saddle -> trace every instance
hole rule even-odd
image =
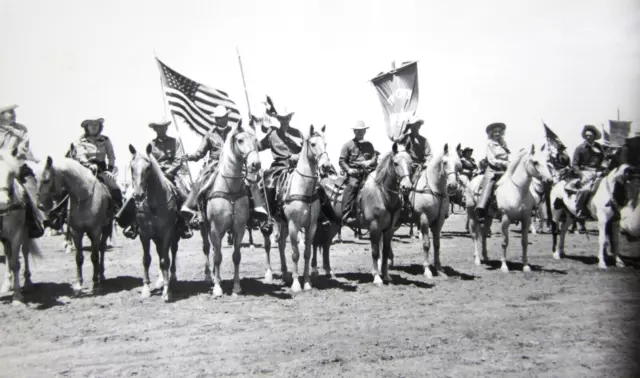
[[[346,186],[347,176],[341,176],[334,179],[329,178],[325,178],[320,181],[320,184],[324,189],[330,202],[334,204],[340,202],[340,203],[345,202],[344,193]]]

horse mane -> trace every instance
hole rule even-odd
[[[2,161],[8,164],[9,165],[11,170],[16,171],[20,168],[20,165],[18,159],[6,150],[0,150],[0,161]]]
[[[136,152],[137,157],[149,163],[151,168],[154,172],[162,184],[167,188],[171,188],[171,184],[162,171],[156,159],[151,155],[145,152],[141,153],[142,152]],[[134,160],[136,157],[134,155]]]
[[[390,160],[391,162],[393,156],[393,152],[389,152],[383,156],[377,166],[375,171],[376,175],[376,177],[387,177],[385,176],[389,174]]]
[[[528,154],[526,149],[521,149],[515,159],[509,163],[505,172],[505,173],[500,179],[496,185],[500,185],[507,177],[511,177],[513,174],[516,168],[521,162],[524,156]]]
[[[224,140],[223,147],[221,152],[219,161],[222,162],[223,158],[227,156],[227,154],[232,155],[232,149],[233,143],[235,136],[239,134],[238,126],[233,126],[226,138]],[[246,133],[254,137],[252,139],[254,143],[257,143],[257,136],[252,127],[242,128],[242,132]]]

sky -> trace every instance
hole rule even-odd
[[[180,73],[203,84],[227,91],[246,116],[247,108],[235,47],[241,53],[251,108],[255,111],[268,93],[278,108],[286,106],[296,112],[291,125],[308,134],[309,125],[327,125],[327,146],[332,163],[337,164],[341,146],[353,136],[350,127],[360,118],[370,126],[367,136],[382,154],[392,147],[386,135],[382,108],[370,79],[391,67],[391,62],[418,60],[419,100],[417,114],[426,121],[421,130],[435,151],[441,151],[445,143],[472,147],[477,161],[485,155],[486,125],[498,121],[507,123],[506,142],[514,150],[544,143],[543,119],[572,151],[581,141],[580,133],[584,124],[602,125],[617,117],[640,124],[640,0],[553,0],[351,1],[272,1],[64,0],[0,0],[0,34],[5,36],[0,68],[0,105],[18,103],[17,120],[29,128],[33,153],[38,159],[62,157],[71,142],[82,136],[81,121],[88,118],[105,118],[105,134],[112,139],[121,176],[130,160],[129,143],[141,149],[155,136],[147,124],[167,115],[154,55]],[[188,152],[196,151],[200,138],[178,120],[179,133],[173,126],[168,133],[181,137]],[[270,152],[260,154],[264,164],[271,162]],[[194,177],[201,165],[195,163],[190,166]]]

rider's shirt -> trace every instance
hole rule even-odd
[[[180,142],[175,138],[167,136],[157,137],[151,141],[152,149],[152,154],[156,159],[165,175],[171,178],[175,176],[182,165],[182,161],[183,151]]]
[[[410,135],[407,138],[407,151],[412,160],[414,164],[423,164],[427,163],[431,160],[432,156],[432,152],[428,140],[423,136],[418,134],[415,137]]]
[[[371,143],[365,140],[356,141],[355,139],[352,139],[346,142],[342,148],[339,160],[339,165],[344,171],[348,171],[351,168],[362,170],[362,167],[357,164],[371,159],[377,157],[377,153]]]
[[[487,144],[486,157],[490,168],[496,170],[506,170],[509,162],[508,160],[510,151],[508,149],[505,142],[500,143],[496,140],[490,139]]]
[[[205,157],[205,155],[209,154],[206,164],[210,164],[212,162],[218,162],[227,136],[231,128],[229,127],[224,129],[214,126],[203,138],[199,147],[194,154],[189,155],[190,160],[194,161],[198,161]]]
[[[17,158],[23,160],[35,160],[32,155],[29,146],[29,140],[27,128],[21,124],[15,123],[12,125],[0,125],[0,150],[5,150],[11,152],[15,149],[17,149]]]
[[[84,135],[73,144],[76,150],[76,159],[83,164],[93,163],[94,164],[103,165],[103,169],[115,166],[115,156],[112,144],[109,138],[105,135],[89,136]]]
[[[582,142],[576,149],[574,153],[573,160],[573,167],[574,167],[580,170],[596,170],[601,168],[604,160],[604,151],[601,145],[595,142],[591,146],[586,142]]]
[[[301,132],[290,126],[285,133],[280,129],[273,129],[259,142],[258,147],[259,152],[270,148],[275,163],[279,161],[287,160],[294,154],[298,154],[302,151],[303,136]]]

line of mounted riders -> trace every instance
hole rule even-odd
[[[364,137],[368,127],[361,120],[352,127],[355,136],[342,147],[339,164],[344,175],[338,176],[327,155],[324,131],[311,126],[306,136],[289,124],[294,113],[285,109],[278,113],[269,98],[265,117],[251,117],[249,128],[229,126],[229,110],[220,105],[212,115],[215,122],[195,153],[185,155],[178,140],[166,135],[170,121],[149,123],[157,135],[142,153],[130,145],[133,189],[130,197],[125,200],[115,178],[117,173],[111,140],[103,134],[104,119],[82,121],[84,134],[56,164],[50,156],[38,169],[37,178],[27,161],[35,162],[29,148],[26,128],[16,122],[15,105],[0,109],[3,160],[18,159],[16,178],[22,185],[26,204],[25,219],[29,240],[42,236],[45,228],[60,229],[63,221],[67,223],[76,248],[77,275],[76,290],[82,289],[82,238],[86,233],[92,241],[93,282],[96,289],[104,279],[104,252],[114,218],[130,239],[140,236],[144,252],[145,273],[143,295],[149,292],[148,270],[150,241],[156,243],[162,272],[163,298],[169,299],[169,282],[175,279],[175,256],[179,239],[192,237],[192,228],[201,228],[206,257],[205,276],[214,282],[214,295],[221,295],[219,271],[221,238],[228,232],[234,236],[234,293],[239,293],[240,242],[246,228],[258,227],[265,236],[267,255],[267,280],[272,276],[269,260],[270,236],[274,220],[279,229],[278,241],[283,274],[287,272],[283,249],[289,235],[293,252],[292,290],[301,290],[298,278],[298,231],[305,230],[305,251],[304,288],[311,288],[308,262],[312,241],[323,250],[324,268],[331,275],[327,249],[342,225],[369,229],[372,248],[374,282],[381,283],[380,268],[385,280],[389,280],[388,265],[392,263],[391,237],[401,223],[416,223],[422,231],[425,254],[425,275],[430,276],[428,229],[433,233],[436,271],[440,271],[439,254],[439,232],[448,214],[449,198],[466,187],[465,203],[474,222],[470,229],[500,214],[503,209],[493,192],[503,175],[518,187],[516,174],[521,163],[524,177],[538,179],[549,194],[552,181],[564,181],[565,206],[570,202],[577,219],[598,218],[589,204],[605,173],[624,165],[624,178],[637,174],[640,133],[629,137],[625,146],[610,154],[597,142],[602,136],[597,128],[588,125],[581,131],[585,142],[576,149],[572,165],[562,146],[554,156],[521,150],[513,160],[504,139],[505,123],[493,123],[486,128],[488,140],[486,157],[476,169],[471,150],[457,146],[455,153],[449,153],[448,145],[434,154],[427,140],[419,132],[424,121],[414,116],[407,119],[405,131],[394,141],[392,151],[382,157]],[[184,162],[202,160],[208,153],[208,160],[189,193],[179,174]],[[630,191],[622,188],[623,194],[613,193],[606,205],[615,209],[625,206]],[[271,150],[274,162],[262,175],[258,151]],[[18,206],[10,197],[6,209],[0,209],[4,225],[8,213]],[[209,242],[214,248],[214,273],[212,277],[208,256]],[[253,131],[258,124],[266,135],[259,141]],[[471,181],[478,170],[484,173],[476,185]],[[554,171],[555,180],[542,172]],[[547,193],[547,209],[552,203]],[[312,265],[316,266],[315,247]],[[571,172],[579,177],[569,180]],[[507,220],[518,221],[518,215]],[[16,267],[13,257],[9,265]]]

